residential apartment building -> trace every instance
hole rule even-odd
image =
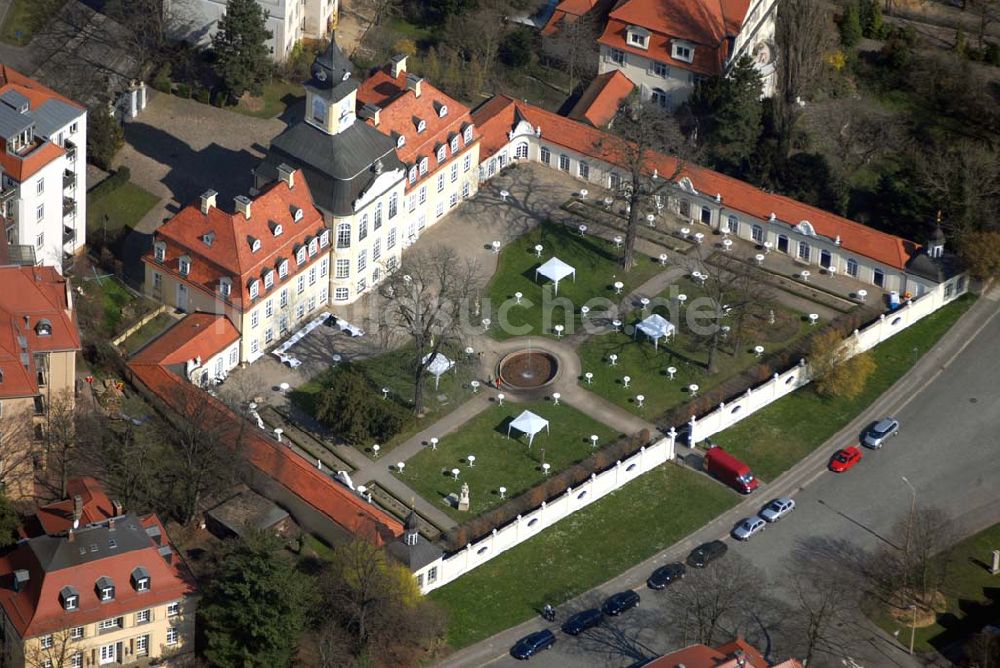
[[[287,60],[296,44],[303,39],[324,39],[330,36],[335,26],[338,12],[338,0],[257,0],[258,4],[268,13],[267,28],[273,34],[268,43],[275,61],[280,63]],[[183,40],[202,46],[208,45],[218,29],[218,22],[225,15],[227,0],[164,0],[164,11],[168,32],[174,39]]]
[[[690,163],[679,169],[675,158],[662,154],[649,154],[649,172],[677,176],[663,191],[660,206],[689,223],[694,231],[717,231],[753,242],[761,248],[788,255],[805,270],[822,270],[857,280],[861,289],[869,286],[915,298],[932,292],[944,303],[969,290],[968,278],[945,248],[944,237],[938,231],[925,247],[848,219]],[[618,190],[630,173],[619,165],[618,142],[597,128],[504,96],[497,96],[477,108],[472,115],[483,137],[482,179],[491,177],[490,164],[513,160],[535,161],[601,187]]]
[[[326,306],[329,292],[330,232],[324,225],[322,215],[313,205],[313,196],[302,172],[280,164],[277,180],[264,188],[254,199],[237,196],[233,214],[217,207],[215,191],[205,191],[198,204],[187,206],[154,233],[153,249],[144,256],[146,294],[180,311],[226,316],[239,333],[239,362],[252,362],[264,354],[266,348],[292,330],[310,314]],[[226,370],[235,365],[232,349],[224,346],[227,356],[221,366]]]
[[[406,72],[406,57],[400,57],[362,83],[353,78],[351,63],[333,42],[312,66],[312,78],[306,82],[306,117],[273,139],[267,156],[256,171],[257,185],[270,181],[284,163],[303,170],[335,239],[330,285],[332,304],[349,304],[365,293],[398,265],[402,249],[415,241],[423,230],[477,191],[478,140],[468,109],[416,76]]]
[[[613,10],[600,38],[599,74],[618,69],[639,87],[641,98],[671,110],[686,101],[699,78],[726,74],[745,53],[753,58],[764,80],[764,96],[772,95],[775,69],[773,45],[777,0],[626,0]]]
[[[44,440],[52,403],[56,401],[74,403],[75,356],[81,345],[74,312],[70,282],[51,267],[0,267],[0,359],[0,485],[4,494],[13,500],[34,497],[35,472],[44,466]]]
[[[196,585],[156,515],[141,516],[124,510],[120,503],[110,500],[94,479],[84,478],[69,481],[70,498],[42,508],[24,532],[29,536],[0,559],[0,600],[3,664],[12,668],[54,666],[65,668],[130,664],[145,665],[193,650],[197,596]]]
[[[34,263],[53,267],[61,273],[86,247],[86,109],[9,67],[0,64],[0,138],[3,142],[0,157],[0,210],[9,244],[34,248]]]

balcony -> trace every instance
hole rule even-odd
[[[67,158],[71,163],[75,162],[77,154],[77,147],[72,141],[67,139],[64,143],[64,147],[66,151]]]
[[[76,184],[76,175],[72,170],[68,170],[64,170],[63,179],[64,189],[75,188]]]
[[[70,215],[75,213],[76,209],[76,199],[68,197],[63,197],[63,214],[64,218]]]
[[[75,230],[71,227],[64,225],[63,240],[65,244],[70,243],[75,241]]]

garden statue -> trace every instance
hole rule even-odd
[[[775,314],[773,309],[769,309],[768,324],[770,325],[774,325],[775,323]]]
[[[458,503],[458,511],[468,511],[470,504],[470,495],[468,483],[463,483]]]

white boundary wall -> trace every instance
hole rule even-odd
[[[580,509],[616,490],[654,468],[674,458],[675,432],[651,445],[643,448],[628,458],[616,462],[614,466],[599,474],[592,474],[590,478],[576,487],[569,488],[562,494],[525,515],[520,515],[513,521],[476,542],[468,544],[466,548],[446,557],[441,558],[421,569],[416,575],[423,575],[421,592],[426,593],[448,583],[505,551],[532,537]]]

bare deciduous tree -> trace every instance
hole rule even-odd
[[[79,653],[77,647],[78,641],[72,637],[71,629],[67,628],[53,632],[45,636],[32,639],[26,643],[24,661],[26,668],[69,668],[74,665],[74,656]]]
[[[893,527],[890,534],[891,546],[887,545],[880,548],[873,560],[871,575],[875,589],[894,607],[903,608],[914,605],[921,609],[933,609],[935,597],[945,581],[948,570],[947,550],[953,545],[955,538],[953,523],[948,514],[938,508],[929,506],[919,506],[914,503],[911,511],[900,518]]]
[[[806,565],[798,565],[787,586],[792,597],[793,613],[789,618],[790,626],[788,630],[801,650],[799,654],[805,665],[812,665],[817,654],[843,652],[851,637],[843,628],[852,623],[857,611],[859,584],[856,578],[848,577],[841,571],[833,573],[821,568],[810,567]]]
[[[470,304],[482,285],[481,273],[475,260],[461,258],[449,247],[440,246],[435,248],[414,250],[404,256],[401,267],[387,278],[379,287],[378,295],[384,300],[384,307],[374,309],[383,317],[383,325],[395,335],[409,340],[414,347],[413,374],[413,408],[418,414],[423,407],[423,391],[427,368],[439,352],[447,345],[458,344],[462,341],[465,323],[462,316],[469,312]]]
[[[571,95],[579,81],[585,82],[596,74],[596,67],[598,59],[597,39],[600,33],[600,28],[594,15],[589,13],[570,21],[563,19],[558,25],[558,30],[553,36],[543,39],[543,51],[550,57],[562,63],[569,77],[569,88]]]
[[[39,444],[34,443],[35,434],[32,425],[31,411],[27,409],[17,411],[6,409],[0,422],[0,487],[8,497],[15,499],[32,494],[35,478],[35,460]]]
[[[694,577],[687,577],[672,587],[679,614],[677,622],[681,627],[686,641],[708,645],[713,645],[727,626],[734,627],[740,625],[762,595],[765,582],[765,575],[747,560],[735,555],[730,555]]]
[[[45,428],[46,457],[48,466],[54,471],[56,478],[55,484],[62,499],[66,496],[67,481],[71,474],[76,448],[77,422],[81,413],[69,389],[51,399],[46,409]]]

